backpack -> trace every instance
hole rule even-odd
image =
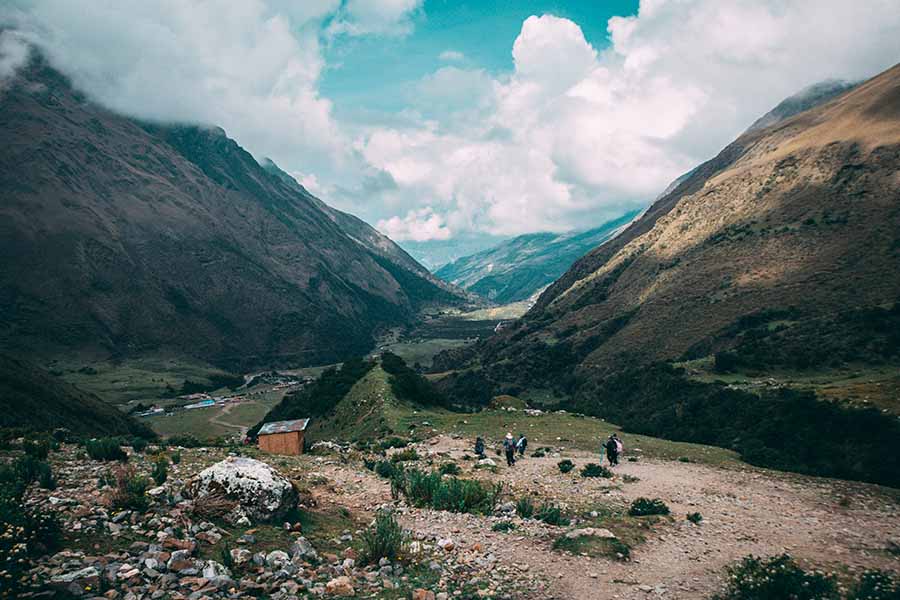
[[[616,447],[616,452],[620,454],[624,451],[624,446],[622,442],[620,440],[616,439],[617,440],[614,440]]]

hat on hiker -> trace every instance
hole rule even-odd
[[[513,436],[512,435],[510,432],[508,432],[505,437],[508,439],[512,439]]]

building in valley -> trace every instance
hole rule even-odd
[[[258,443],[260,450],[271,454],[298,455],[303,453],[304,443],[304,434],[309,422],[309,418],[303,419],[265,423],[258,432]]]

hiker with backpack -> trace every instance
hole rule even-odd
[[[618,465],[618,457],[624,448],[624,447],[621,441],[614,432],[608,439],[604,445],[606,452],[607,459],[609,460],[611,466],[615,466]]]
[[[479,435],[476,439],[474,450],[476,456],[480,459],[485,459],[485,443],[483,439]]]
[[[525,452],[527,447],[528,441],[524,434],[520,434],[518,439],[516,443],[516,447],[518,451],[519,457],[524,457]]]
[[[505,437],[503,444],[504,449],[508,466],[513,466],[515,463],[515,459],[516,445],[512,435],[509,431]]]

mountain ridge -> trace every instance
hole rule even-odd
[[[0,188],[5,192],[0,247],[7,258],[0,269],[0,339],[19,353],[45,355],[73,351],[120,357],[160,351],[193,356],[227,367],[287,362],[298,363],[328,362],[369,351],[379,330],[411,321],[419,309],[434,303],[462,303],[461,294],[436,281],[392,242],[377,253],[358,239],[368,226],[355,221],[356,239],[340,228],[334,213],[321,209],[322,203],[264,168],[220,128],[142,123],[91,103],[37,54],[2,93],[0,123],[9,140],[0,151]]]
[[[518,236],[500,243],[496,246],[456,260],[438,269],[434,275],[499,304],[504,304],[528,299],[562,275],[574,262],[589,250],[617,234],[619,230],[639,214],[640,210],[632,210],[597,227],[559,234],[547,232],[540,232]]]

